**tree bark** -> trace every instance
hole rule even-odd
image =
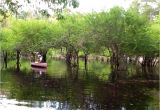
[[[67,51],[66,56],[66,62],[67,64],[71,64],[71,52]]]
[[[116,70],[121,71],[123,71],[127,69],[127,58],[120,50],[116,44],[113,44],[111,48],[112,52],[111,61],[111,67]]]
[[[5,68],[7,68],[8,60],[8,55],[7,51],[3,51],[4,62]]]
[[[155,65],[154,59],[156,58],[154,57],[145,56],[141,65],[143,66],[141,67],[147,67],[145,66],[150,67],[151,67]]]
[[[47,52],[46,52],[42,54],[42,62],[45,63],[46,63],[47,59]]]
[[[84,57],[85,65],[85,69],[87,69],[88,57],[88,55],[86,53]]]
[[[47,50],[40,50],[39,53],[42,57],[42,61],[40,62],[45,63],[47,62]]]
[[[76,53],[77,63],[78,67],[79,65],[79,56],[78,55],[79,51],[77,51]]]
[[[35,55],[34,53],[31,53],[31,62],[35,62],[35,58],[36,60]]]
[[[16,51],[17,55],[16,60],[17,58],[16,66],[17,66],[16,70],[19,71],[20,71],[20,51],[18,50]]]

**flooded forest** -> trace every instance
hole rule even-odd
[[[124,9],[123,7],[115,6],[105,11],[98,12],[94,11],[89,13],[72,12],[67,6],[74,8],[79,7],[79,2],[76,0],[36,0],[37,3],[32,4],[31,0],[24,0],[23,4],[19,4],[22,2],[11,0],[2,0],[0,7],[0,84],[0,109],[13,110],[159,110],[159,76],[159,68],[160,36],[160,4],[159,0],[152,0],[148,1],[140,0],[133,0],[133,1],[128,9]],[[51,15],[48,10],[37,8],[35,8],[43,2],[50,9],[55,6],[52,10],[53,14]],[[30,12],[22,11],[24,3],[26,7],[33,4],[34,10]]]

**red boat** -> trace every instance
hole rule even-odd
[[[34,68],[33,65],[31,69],[36,72],[41,72],[39,71],[46,73],[47,72],[47,68],[35,67]]]
[[[47,68],[47,63],[42,63],[36,62],[32,62],[31,65],[33,67],[46,68]]]

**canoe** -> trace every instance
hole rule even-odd
[[[46,68],[47,68],[47,63],[44,63],[32,62],[31,65],[33,67]]]
[[[36,72],[41,72],[39,71],[46,73],[47,72],[47,68],[35,67],[34,68],[33,65],[31,69]]]

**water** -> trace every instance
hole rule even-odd
[[[84,70],[83,64],[84,63],[80,62],[80,69],[67,67],[63,61],[50,61],[49,66],[47,70],[43,69],[31,68],[28,63],[24,62],[21,67],[22,72],[18,73],[12,70],[2,71],[1,73],[0,88],[0,110],[61,110],[159,110],[159,80],[155,80],[155,77],[146,80],[145,78],[141,77],[137,79],[136,73],[132,74],[128,74],[120,75],[119,79],[115,83],[110,80],[112,75],[111,74],[110,66],[107,64],[103,64],[95,62],[91,62],[88,66],[88,70]],[[14,62],[11,62],[10,66],[13,66]]]

